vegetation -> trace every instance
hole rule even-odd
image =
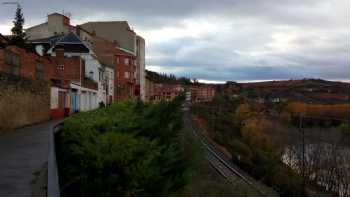
[[[320,96],[318,102],[294,101],[274,103],[270,102],[259,102],[250,98],[246,88],[251,86],[257,95],[261,95],[260,91],[267,89],[279,88],[285,85],[278,82],[264,83],[266,87],[259,89],[259,84],[245,84],[241,85],[233,83],[222,85],[214,101],[209,103],[198,105],[193,108],[194,113],[205,121],[210,135],[216,142],[227,149],[231,154],[234,162],[254,177],[273,187],[283,196],[300,196],[304,194],[310,196],[319,196],[323,195],[330,196],[349,196],[350,192],[349,169],[350,155],[348,154],[350,146],[349,124],[350,120],[350,108],[348,103],[339,101],[335,102],[322,101]],[[312,83],[325,83],[327,94],[337,91],[338,86],[331,86],[322,81],[311,80]],[[312,85],[312,90],[305,89],[304,82],[300,82],[299,90],[314,93],[325,91],[321,88],[317,89]],[[238,94],[248,96],[248,100],[233,96]],[[293,81],[285,83],[297,83]]]
[[[147,69],[147,77],[148,77],[153,81],[157,83],[165,83],[176,84],[180,84],[184,85],[191,84],[191,79],[184,77],[179,77],[179,78],[172,74],[168,74],[170,75],[164,73],[162,74],[156,73],[158,72],[148,71]]]
[[[295,125],[297,125],[299,121],[299,115],[302,115],[304,120],[304,126],[315,126],[315,125],[324,127],[337,126],[341,125],[343,122],[343,120],[350,119],[350,104],[346,103],[342,104],[309,104],[301,102],[288,102],[284,107],[282,111],[285,115],[284,119]]]
[[[25,42],[26,38],[26,35],[24,31],[23,27],[25,20],[23,16],[22,9],[20,5],[18,3],[15,15],[15,18],[13,22],[14,26],[11,30],[13,35],[13,36],[11,40],[12,43],[18,45],[23,46]]]
[[[272,141],[266,131],[271,123],[260,114],[265,110],[260,105],[252,105],[245,103],[243,99],[231,98],[226,91],[220,91],[216,96],[213,102],[194,106],[193,109],[194,113],[204,119],[211,136],[217,143],[225,147],[231,154],[234,162],[247,172],[257,179],[274,188],[283,196],[302,196],[302,180],[300,176],[290,168],[285,165],[281,162],[281,150]]]
[[[58,152],[60,177],[63,196],[170,196],[174,194],[190,182],[196,171],[197,166],[196,159],[196,151],[192,151],[184,138],[181,138],[182,118],[179,98],[178,100],[169,103],[165,102],[155,105],[145,105],[141,103],[128,103],[116,104],[108,108],[98,110],[91,112],[81,113],[68,119],[64,123],[64,128],[58,137]]]

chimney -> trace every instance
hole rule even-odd
[[[57,62],[59,65],[63,65],[64,63],[64,50],[63,46],[57,46],[55,49],[56,56]]]

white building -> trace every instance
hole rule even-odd
[[[61,109],[63,105],[65,109],[69,108],[71,113],[74,113],[80,111],[87,111],[95,109],[99,107],[99,98],[103,98],[103,90],[102,83],[103,79],[100,78],[100,71],[102,67],[95,57],[91,50],[83,43],[75,33],[71,32],[70,33],[31,41],[37,48],[44,49],[45,53],[51,55],[57,66],[58,71],[52,74],[60,73],[55,77],[64,82],[69,80],[69,87],[68,91],[63,91],[62,84],[51,84],[51,109],[53,110],[57,104]]]

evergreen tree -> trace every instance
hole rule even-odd
[[[11,30],[13,35],[12,42],[15,44],[24,44],[26,37],[25,33],[23,29],[23,27],[25,20],[23,15],[21,6],[18,3],[17,7],[14,21],[13,22],[14,26]]]

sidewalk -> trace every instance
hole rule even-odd
[[[61,121],[50,121],[44,123],[8,132],[0,136],[0,197],[28,197],[32,196],[32,184],[35,179],[35,174],[38,174],[46,164],[48,156],[49,136],[50,132],[52,132],[52,127],[59,123]]]

